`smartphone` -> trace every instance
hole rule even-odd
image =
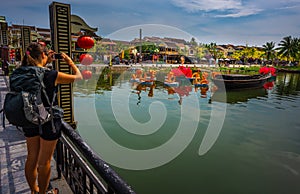
[[[54,59],[62,59],[61,53],[56,53],[58,54],[54,54]]]

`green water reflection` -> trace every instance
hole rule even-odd
[[[132,71],[120,71],[114,72],[104,68],[95,68],[93,78],[87,81],[77,82],[75,86],[75,117],[78,122],[78,131],[93,149],[99,153],[109,145],[105,144],[97,123],[101,122],[103,129],[108,136],[122,146],[137,150],[145,150],[155,148],[162,145],[173,137],[179,124],[179,118],[182,117],[181,110],[184,105],[191,106],[200,110],[200,115],[196,122],[198,127],[191,141],[184,150],[174,159],[163,165],[155,168],[144,170],[128,170],[112,166],[139,194],[170,193],[174,194],[191,193],[224,193],[228,194],[239,193],[253,193],[276,194],[288,193],[295,194],[300,193],[300,111],[299,107],[300,101],[300,74],[278,74],[275,80],[264,88],[252,90],[228,92],[225,95],[219,91],[213,91],[211,85],[205,96],[201,95],[200,89],[196,90],[193,86],[186,86],[180,90],[173,91],[163,83],[167,70],[158,70],[156,80],[152,85],[143,86],[141,90],[137,89],[136,83],[130,82]],[[135,121],[144,124],[151,120],[150,107],[154,105],[159,111],[154,113],[160,117],[164,117],[163,110],[167,111],[165,121],[159,129],[148,135],[139,135],[129,132],[122,127],[115,117],[112,102],[117,106],[128,106],[129,112],[124,112],[125,116],[131,115]],[[202,156],[198,155],[198,151],[208,127],[213,107],[223,107],[226,103],[226,113],[221,131],[216,141],[208,152]],[[117,93],[126,94],[126,98],[118,99]],[[192,108],[189,114],[195,114]],[[159,109],[162,105],[166,109]],[[193,102],[197,98],[197,103]],[[118,154],[114,157],[118,159]],[[179,103],[181,99],[183,104]]]

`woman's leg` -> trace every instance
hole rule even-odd
[[[51,166],[51,162],[52,156],[54,152],[56,146],[57,140],[52,140],[50,141],[40,138],[40,149],[38,161],[38,179],[39,189],[39,193],[43,194],[46,193],[50,180]]]
[[[25,176],[31,190],[31,194],[35,194],[34,193],[39,191],[39,189],[36,182],[37,174],[37,167],[38,159],[40,144],[40,137],[38,136],[34,136],[36,137],[28,137],[26,138],[27,148],[27,152],[28,152],[26,161],[25,166]]]

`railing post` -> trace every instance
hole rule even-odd
[[[63,159],[63,151],[62,142],[60,140],[57,142],[56,149],[56,162],[57,178],[60,179],[61,179],[62,175],[61,177],[62,172],[61,170]]]

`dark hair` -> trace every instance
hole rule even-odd
[[[41,61],[41,58],[43,51],[46,55],[48,51],[48,50],[44,43],[42,44],[37,42],[34,42],[30,43],[25,52],[22,62],[21,66],[37,66],[37,63]]]

